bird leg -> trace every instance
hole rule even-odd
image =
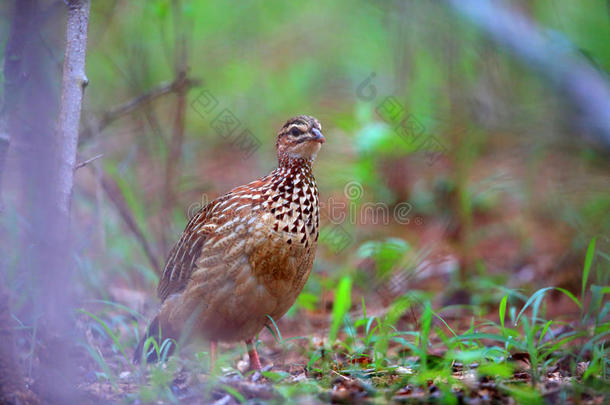
[[[210,343],[210,372],[212,372],[214,368],[216,363],[217,347],[217,341],[212,340],[212,341],[208,342]]]
[[[249,339],[245,341],[247,348],[249,356],[250,362],[250,369],[253,370],[260,370],[262,369],[259,357],[252,339]]]

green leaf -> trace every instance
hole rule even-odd
[[[425,304],[423,312],[421,318],[421,326],[419,346],[420,346],[420,356],[422,371],[425,372],[427,368],[427,353],[432,316],[432,312],[431,305],[428,300]]]
[[[541,343],[548,330],[551,325],[553,321],[551,320],[549,320],[544,326],[540,335],[538,342],[538,346],[540,346]]]
[[[95,349],[88,344],[82,343],[81,346],[85,348],[91,356],[103,370],[104,374],[108,379],[111,383],[115,389],[119,389],[116,381],[116,377],[107,363],[102,354],[101,351]]]
[[[543,399],[538,391],[534,388],[529,386],[505,385],[501,385],[500,388],[516,400],[519,404],[532,404],[532,405],[544,403]]]
[[[84,302],[95,303],[99,303],[114,307],[125,311],[131,315],[135,318],[140,319],[146,319],[143,315],[136,311],[130,308],[125,305],[107,300],[97,299],[89,299],[91,300],[87,300]]]
[[[297,302],[300,307],[311,311],[315,309],[317,304],[319,300],[319,298],[317,295],[305,292],[303,292],[297,297]]]
[[[510,378],[513,374],[514,371],[512,365],[509,363],[500,364],[490,363],[484,363],[479,366],[478,370],[478,374],[483,375],[488,375],[493,377]]]
[[[338,332],[343,322],[345,317],[351,306],[351,287],[352,281],[349,276],[345,276],[340,281],[335,291],[335,295],[332,313],[332,321],[329,333],[329,338],[330,342],[334,342],[336,340]]]
[[[470,333],[464,334],[452,339],[453,340],[467,341],[472,340],[478,340],[482,339],[498,341],[506,343],[512,341],[512,339],[501,335],[494,334],[488,333],[477,332],[475,333]]]
[[[388,238],[383,241],[367,241],[360,246],[357,253],[358,256],[364,258],[372,258],[375,262],[377,267],[378,275],[382,277],[388,275],[390,270],[398,266],[403,267],[407,267],[403,262],[408,253],[412,251],[411,246],[408,242],[398,238]]]
[[[484,348],[478,348],[476,349],[467,350],[461,351],[462,350],[454,351],[450,351],[445,354],[445,358],[449,360],[456,360],[465,364],[470,364],[474,362],[483,363],[487,358],[487,350]]]
[[[262,374],[265,377],[269,379],[275,383],[279,382],[283,380],[290,375],[289,373],[281,371],[274,372],[270,371],[263,371]]]
[[[506,313],[506,307],[507,303],[508,295],[505,295],[502,299],[500,303],[499,310],[499,314],[501,326],[502,330],[504,330],[505,317]]]
[[[234,397],[235,399],[241,403],[246,403],[246,399],[239,391],[232,387],[226,384],[220,385],[222,386],[220,387],[230,395]]]
[[[318,361],[322,357],[320,353],[318,351],[314,351],[311,356],[308,362],[306,367],[307,369],[311,369],[314,363]]]
[[[515,320],[515,325],[518,323],[519,319],[525,310],[533,303],[535,303],[534,310],[534,321],[538,309],[538,305],[546,292],[553,289],[559,291],[563,293],[571,299],[580,308],[582,308],[582,305],[578,299],[570,292],[562,288],[558,287],[546,287],[536,291],[527,301],[517,316]]]
[[[363,296],[361,300],[362,302],[363,319],[367,319],[366,310],[366,308],[364,296]]]
[[[121,343],[119,338],[106,323],[94,314],[81,308],[78,312],[82,313],[88,316],[97,322],[104,330],[111,339],[116,347],[120,352],[128,363],[131,364],[130,360],[125,352],[122,344]]]
[[[582,305],[580,301],[576,296],[569,291],[563,288],[559,287],[555,287],[556,290],[561,292],[563,293],[569,298],[580,308],[582,308]]]
[[[586,286],[594,256],[596,240],[595,236],[590,242],[587,249],[584,266],[583,271],[582,279],[581,294],[581,299],[583,299],[585,292]]]
[[[281,333],[277,325],[272,317],[268,315],[266,315],[271,322],[273,326],[273,328],[272,329],[270,325],[265,325],[266,327],[272,335],[273,336],[276,343],[281,344],[283,340],[282,337]]]

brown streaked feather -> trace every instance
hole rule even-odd
[[[205,223],[208,219],[209,214],[218,203],[229,197],[228,194],[209,203],[197,212],[190,220],[181,236],[180,240],[174,245],[170,252],[161,278],[158,285],[157,292],[158,296],[162,302],[170,295],[183,291],[196,265],[196,261],[199,257],[203,244],[210,234],[210,232],[193,232],[196,228]]]
[[[226,194],[212,201],[199,210],[190,220],[182,234],[180,239],[171,250],[158,285],[157,294],[162,302],[171,295],[183,291],[197,266],[197,262],[201,257],[202,249],[206,241],[215,236],[215,229],[226,222],[216,210],[221,204],[232,200],[237,203],[248,204],[252,201],[240,197],[264,186],[269,175],[248,184],[234,188]]]

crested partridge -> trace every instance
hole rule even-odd
[[[325,140],[321,132],[321,124],[313,117],[301,115],[290,119],[283,125],[277,136],[276,147],[279,166],[268,175],[245,185],[237,187],[206,205],[193,216],[170,253],[158,286],[158,296],[163,304],[139,344],[134,357],[136,362],[145,357],[149,362],[157,360],[157,351],[151,350],[143,353],[146,340],[150,337],[187,341],[198,336],[210,342],[212,359],[214,359],[217,341],[245,341],[248,349],[251,369],[261,369],[260,361],[252,341],[256,334],[272,319],[277,320],[287,312],[301,291],[312,269],[319,233],[319,196],[311,165]]]

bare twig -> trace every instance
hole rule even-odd
[[[86,128],[81,134],[81,138],[88,138],[92,132],[100,132],[113,122],[145,105],[150,103],[164,95],[175,92],[183,86],[189,88],[198,86],[202,83],[197,79],[185,78],[178,78],[171,82],[163,82],[149,91],[114,107],[102,114],[100,119],[94,124],[96,131],[92,131],[91,128]]]
[[[341,374],[334,370],[330,369],[330,371],[345,381],[349,381],[351,380],[347,377]]]
[[[79,163],[75,165],[74,169],[75,171],[98,159],[104,156],[102,155],[104,154],[98,154],[98,155]]]
[[[104,191],[117,210],[119,214],[140,245],[153,268],[157,274],[161,274],[161,269],[159,263],[150,246],[144,234],[138,225],[128,206],[120,189],[114,180],[103,172],[101,175],[101,183]]]
[[[185,77],[179,77],[171,82],[165,82],[160,84],[149,91],[115,107],[103,114],[101,118],[82,133],[80,137],[88,137],[97,133],[102,130],[116,120],[131,113],[144,106],[148,105],[157,99],[167,94],[189,89],[201,85],[200,81],[196,79],[192,79]],[[130,231],[135,237],[142,249],[149,262],[157,274],[161,273],[160,263],[143,232],[138,225],[134,217],[130,211],[118,186],[114,180],[102,172],[100,178],[102,189],[109,198]]]

